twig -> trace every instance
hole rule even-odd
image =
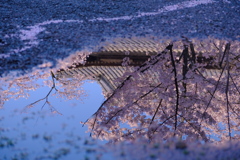
[[[231,105],[229,102],[229,106],[232,110],[234,114],[235,113],[237,117],[240,117],[239,113],[237,113]]]
[[[232,77],[230,73],[229,74],[229,75],[233,83],[236,88],[236,89],[240,95],[240,91],[237,86]]]
[[[151,120],[150,125],[151,125],[154,120],[157,113],[161,105],[163,99],[161,99],[155,112],[154,115]]]
[[[148,95],[149,94],[155,89],[159,87],[162,83],[159,83],[159,84],[150,90],[146,93],[141,96],[136,100],[129,105],[127,106],[130,106],[136,103],[141,99]],[[97,115],[97,114],[102,107],[103,107],[107,100],[111,100],[109,99],[108,99],[104,101],[98,109],[92,116],[95,116],[95,120]],[[89,119],[87,119],[83,124],[83,126],[87,123]]]
[[[223,73],[225,69],[226,65],[225,64],[224,68],[223,68],[218,80],[212,95],[207,105],[207,106],[204,111],[202,115],[203,115],[201,119],[200,126],[201,126],[203,119],[204,115],[206,112],[212,100],[212,98],[213,98],[218,86]]]
[[[159,86],[163,83],[159,83],[159,84],[150,90],[146,93],[141,96],[136,100],[130,104],[129,104],[124,108],[128,108],[134,104],[137,104],[137,102],[149,94],[153,92],[152,91],[159,87],[161,87]],[[110,120],[114,118],[119,112],[123,111],[123,109],[121,109],[115,113],[114,116],[112,116],[106,123],[107,125],[110,121]]]
[[[113,116],[109,118],[109,120],[104,124],[108,124],[119,112],[123,111],[123,109],[118,110],[116,113],[115,112]]]
[[[95,121],[96,122],[99,110],[101,110],[104,105],[121,89],[125,84],[125,83],[131,79],[132,75],[129,75],[113,92],[100,106],[98,109],[92,116],[95,116],[94,125],[93,123],[92,132],[93,130],[95,125]],[[137,70],[136,72],[138,72],[138,71],[142,73],[149,69],[151,67],[149,66],[145,68],[144,67],[150,64],[150,65],[154,65],[160,60],[157,58],[161,57],[162,54],[166,53],[166,49],[167,51],[170,46],[171,45],[169,45],[168,45],[165,50],[155,56],[148,62],[143,63]],[[83,123],[83,126],[88,122],[89,118]]]
[[[154,120],[157,113],[160,107],[163,100],[164,99],[161,99],[155,112],[154,115],[151,120],[150,125],[151,125]],[[164,110],[162,108],[163,113],[166,114]],[[166,87],[165,91],[167,91],[168,87]]]
[[[194,124],[191,123],[190,120],[186,119],[184,116],[180,115],[178,116],[182,117],[195,131],[197,131],[202,138],[206,140],[204,141],[208,141],[208,139],[207,139],[205,134],[204,137],[201,133],[201,128],[197,128],[196,124],[194,127]]]
[[[157,131],[157,129],[165,123],[170,119],[174,117],[174,115],[171,116],[166,119],[161,123],[153,130],[152,131],[152,135]],[[150,140],[152,136],[151,137],[149,138]]]

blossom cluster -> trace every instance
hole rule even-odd
[[[239,104],[239,57],[238,55],[239,51],[238,42],[230,42],[223,40],[210,39],[204,40],[189,40],[183,36],[183,40],[174,42],[167,41],[158,46],[163,50],[157,54],[151,57],[147,62],[136,68],[134,72],[129,73],[120,78],[118,83],[119,85],[103,103],[95,114],[86,123],[89,127],[89,131],[93,137],[108,140],[112,142],[127,140],[134,140],[141,137],[147,138],[151,141],[165,140],[174,137],[180,137],[189,141],[201,140],[206,142],[211,141],[223,141],[229,139],[234,139],[239,140],[239,125],[240,127],[239,116],[240,111]]]

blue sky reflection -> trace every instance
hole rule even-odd
[[[43,101],[27,111],[27,113],[23,112],[24,107],[33,102],[45,96],[48,92],[50,88],[48,87],[44,87],[40,88],[35,91],[29,91],[30,96],[29,99],[22,98],[15,100],[11,99],[5,103],[4,108],[0,110],[1,137],[8,137],[15,144],[14,147],[7,147],[2,150],[4,154],[0,157],[8,159],[13,158],[15,154],[29,153],[35,157],[42,156],[44,152],[54,152],[54,148],[56,149],[62,146],[67,147],[65,143],[74,143],[75,146],[79,145],[84,142],[77,141],[89,136],[89,133],[86,134],[87,128],[78,122],[83,121],[83,122],[93,114],[104,99],[100,87],[97,83],[89,82],[85,82],[83,86],[88,95],[83,101],[73,100],[66,101],[62,99],[51,96],[48,98],[51,103],[62,115],[50,113],[51,112],[46,104],[42,110],[41,107],[44,102]],[[67,158],[74,153],[70,153],[66,158]]]

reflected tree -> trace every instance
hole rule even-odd
[[[45,74],[40,70],[36,70],[33,72],[25,75],[19,76],[10,79],[9,77],[13,77],[15,76],[10,75],[2,78],[0,78],[0,81],[2,85],[0,88],[0,108],[3,108],[6,101],[11,100],[9,99],[29,98],[29,92],[40,88],[46,86],[50,87],[49,91],[41,98],[29,104],[25,107],[24,106],[23,112],[27,112],[27,110],[33,107],[42,102],[41,108],[42,108],[47,105],[52,113],[56,113],[61,114],[51,103],[49,99],[50,94],[51,95],[56,96],[56,97],[68,100],[74,99],[83,100],[83,98],[87,96],[85,92],[82,87],[83,83],[80,79],[84,79],[80,76],[76,76],[75,78],[67,79],[61,79],[61,80],[56,78],[54,73],[50,70],[46,70]],[[38,82],[41,81],[43,82]]]
[[[44,101],[43,106],[47,103],[53,113],[59,113],[48,100],[49,95],[55,90],[55,95],[59,97],[70,99],[81,98],[86,95],[81,87],[84,79],[89,79],[98,81],[102,88],[106,99],[92,116],[83,124],[88,126],[90,135],[95,138],[105,139],[114,142],[126,140],[133,140],[144,137],[151,141],[166,140],[173,137],[176,137],[190,141],[200,140],[205,142],[210,141],[239,140],[240,124],[240,119],[239,97],[240,93],[239,74],[239,41],[231,41],[219,40],[211,38],[204,40],[188,39],[184,36],[181,40],[176,41],[166,40],[158,40],[158,42],[152,40],[134,39],[121,39],[107,44],[97,52],[91,54],[79,52],[76,56],[70,57],[71,66],[63,65],[60,70],[41,74],[37,71],[28,76],[22,76],[12,80],[1,88],[1,105],[8,99],[13,98],[28,97],[28,93],[24,90],[34,90],[40,87],[36,82],[39,78],[45,79],[45,84],[50,87],[50,91],[42,98],[30,104],[25,108],[30,108],[39,102]],[[1,78],[2,82],[8,80]]]
[[[145,62],[139,66],[133,71],[126,72],[116,83],[118,84],[111,93],[107,95],[105,100],[91,118],[87,120],[84,124],[88,125],[90,134],[92,137],[109,140],[112,142],[127,140],[134,140],[141,137],[145,137],[151,141],[165,140],[174,137],[191,141],[199,140],[204,141],[222,141],[230,139],[239,139],[240,123],[240,105],[239,97],[240,93],[239,68],[239,42],[210,39],[202,41],[198,40],[189,40],[185,37],[180,41],[165,41],[162,51],[152,56]]]

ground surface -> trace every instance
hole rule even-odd
[[[236,0],[195,0],[190,1],[184,0],[97,0],[77,1],[79,0],[65,0],[67,1],[55,0],[50,1],[44,0],[40,1],[34,0],[29,1],[15,0],[3,0],[0,9],[0,75],[16,70],[24,73],[45,62],[52,62],[52,67],[56,66],[56,60],[64,58],[68,56],[73,52],[77,50],[88,49],[99,44],[101,42],[116,37],[147,36],[153,36],[157,38],[168,37],[172,37],[177,38],[182,35],[190,37],[205,38],[209,36],[233,40],[240,40],[240,1]]]
[[[0,6],[0,78],[13,71],[23,74],[44,63],[50,62],[50,65],[44,67],[55,67],[59,59],[64,59],[76,51],[85,49],[94,50],[96,46],[103,42],[116,37],[131,37],[146,36],[158,38],[169,37],[173,39],[178,38],[183,35],[192,38],[204,39],[210,36],[221,39],[232,40],[240,40],[240,0],[234,0],[122,0],[40,0],[2,0]],[[20,116],[11,110],[8,112],[1,110],[0,121],[1,122],[0,133],[1,142],[0,147],[5,155],[1,155],[0,159],[10,159],[9,157],[17,159],[44,159],[43,156],[47,159],[72,159],[71,156],[82,155],[87,159],[89,155],[93,154],[95,160],[95,152],[91,152],[91,144],[88,144],[83,141],[84,145],[80,146],[83,143],[76,139],[80,131],[70,128],[75,125],[79,130],[79,121],[85,121],[95,111],[92,106],[98,107],[98,104],[90,104],[85,107],[80,108],[84,111],[77,111],[67,108],[71,119],[73,112],[81,119],[73,120],[73,122],[68,121],[68,125],[65,131],[65,119],[61,117],[53,118],[46,117],[44,121],[40,119],[38,124],[36,114],[24,115]],[[136,145],[122,144],[115,152],[119,159],[135,159],[131,156],[141,156],[145,159],[157,159],[158,156],[164,159],[174,159],[171,154],[181,159],[191,158],[197,155],[202,159],[226,159],[239,157],[239,144],[213,147],[209,148],[205,146],[199,148],[192,146],[178,149],[173,145],[171,152],[159,144],[149,147],[148,153],[144,143],[136,143]],[[49,91],[48,89],[41,92],[34,92],[37,96],[28,102],[10,101],[6,108],[10,106],[23,108],[22,107],[43,96]],[[55,106],[61,109],[60,103],[64,106],[69,106],[61,102]],[[89,109],[89,115],[86,115],[86,107]],[[65,118],[68,119],[68,113],[64,112]],[[96,96],[95,98],[90,102],[96,102]],[[12,80],[11,75],[6,78]],[[84,147],[85,144],[90,145],[90,147]],[[114,152],[107,150],[107,152],[113,154]],[[34,108],[39,112],[40,108]],[[97,87],[93,87],[95,92]],[[13,112],[12,116],[8,115]],[[69,157],[61,157],[67,155]],[[98,99],[101,101],[102,97]],[[69,124],[77,123],[73,125]]]

